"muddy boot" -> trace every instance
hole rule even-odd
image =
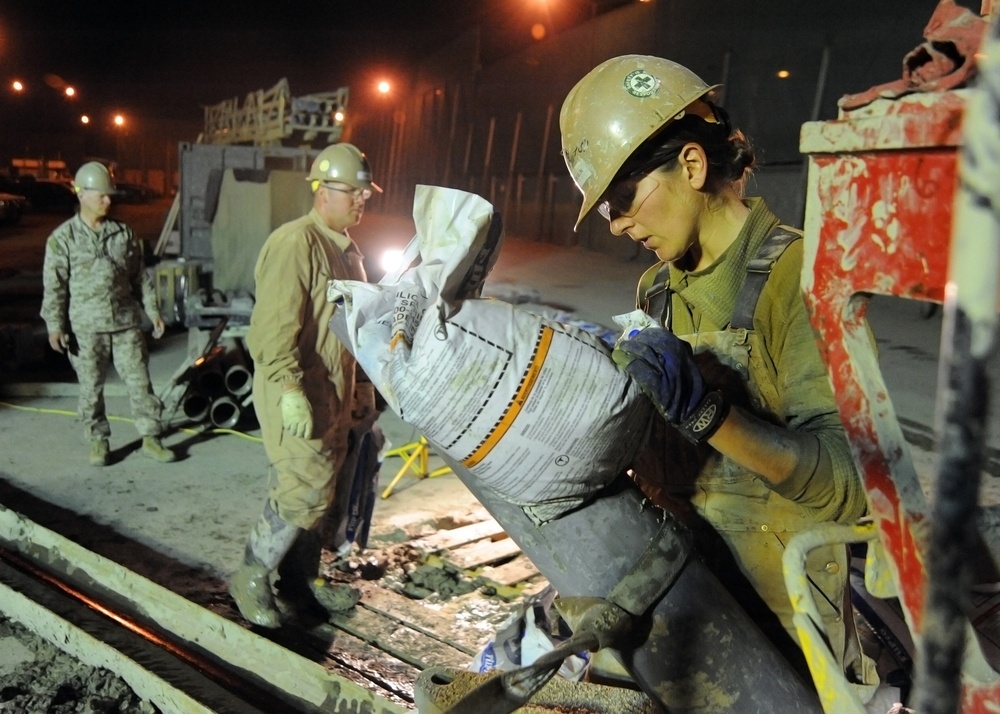
[[[302,620],[318,622],[328,622],[331,614],[350,610],[360,599],[360,592],[346,585],[328,584],[319,574],[320,557],[322,550],[319,529],[301,532],[296,542],[279,566],[276,586],[279,598]]]
[[[159,438],[154,436],[145,436],[142,441],[142,451],[144,455],[157,461],[163,463],[168,463],[176,460],[176,456],[173,451],[163,446]]]
[[[269,577],[291,547],[300,529],[282,520],[267,503],[260,519],[252,531],[246,549],[243,563],[230,580],[229,591],[242,615],[250,622],[264,627],[275,628],[281,625],[281,615],[275,603]]]
[[[278,567],[278,579],[275,586],[279,597],[301,619],[320,621],[328,621],[328,613],[320,604],[313,593],[314,585],[319,576],[319,564],[322,547],[318,532],[314,530],[303,530],[299,534],[295,542]]]
[[[109,462],[109,441],[106,439],[99,439],[91,441],[89,456],[89,464],[96,466],[106,466]]]

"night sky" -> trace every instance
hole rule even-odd
[[[548,7],[543,0],[358,0],[320,0],[314,3],[240,3],[212,0],[167,2],[107,0],[0,0],[0,73],[4,84],[0,102],[0,116],[11,129],[20,121],[52,120],[52,115],[124,111],[171,120],[202,120],[202,106],[270,87],[286,76],[294,96],[351,86],[352,100],[381,74],[410,63],[477,25],[481,27],[483,60],[530,40],[531,24],[544,20],[554,29],[585,21],[592,11],[622,4],[613,0],[548,0]],[[28,84],[28,92],[12,97],[9,85],[15,77]],[[79,92],[71,103],[59,91],[67,83]],[[18,101],[16,117],[2,109],[14,109]]]

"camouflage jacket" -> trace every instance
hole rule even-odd
[[[41,313],[49,332],[80,333],[113,332],[141,325],[143,308],[152,321],[159,316],[154,284],[145,267],[142,245],[127,225],[112,219],[105,219],[98,231],[91,229],[77,214],[54,230],[47,240],[43,274],[44,289]]]

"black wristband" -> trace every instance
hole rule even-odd
[[[728,405],[719,391],[712,391],[707,394],[689,418],[684,421],[677,426],[682,435],[694,444],[702,444],[713,435],[728,414]]]

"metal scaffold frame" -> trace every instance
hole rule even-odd
[[[349,91],[347,86],[328,92],[292,97],[287,79],[283,78],[270,89],[261,89],[247,94],[242,105],[236,97],[204,108],[204,142],[214,144],[236,144],[260,146],[271,146],[295,143],[325,145],[339,142],[344,130],[344,113],[348,101]]]

